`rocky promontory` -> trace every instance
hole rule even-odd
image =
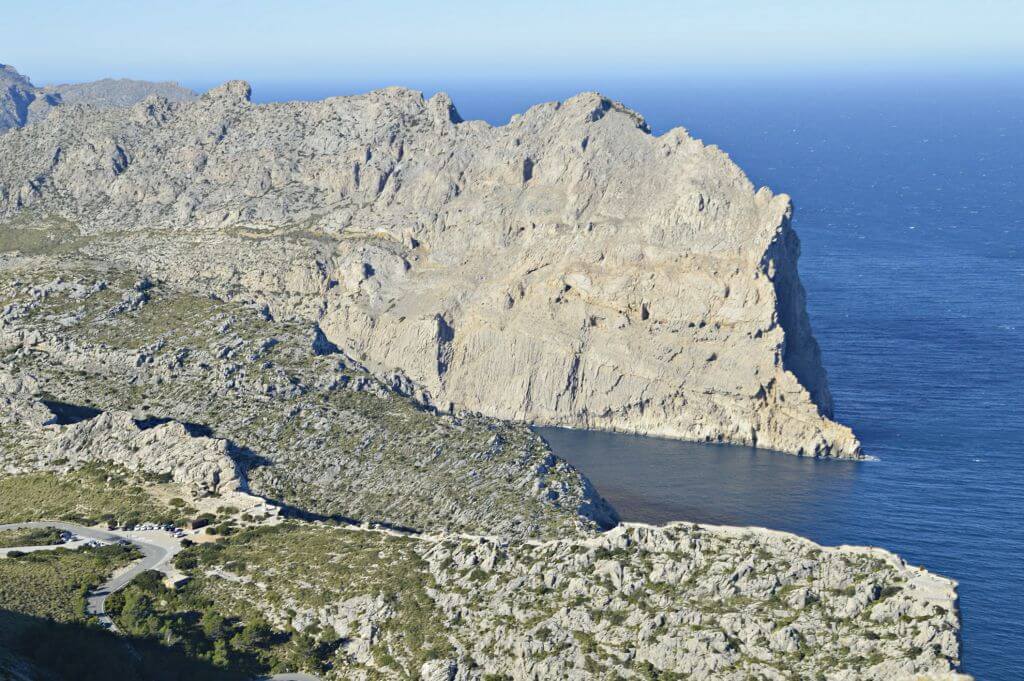
[[[0,229],[15,250],[46,229],[59,229],[60,243],[179,285],[253,301],[273,314],[299,315],[319,325],[326,339],[381,377],[399,371],[425,401],[450,413],[472,412],[530,422],[749,444],[807,455],[856,457],[861,449],[851,430],[832,421],[832,402],[797,271],[799,249],[789,197],[754,187],[726,154],[678,129],[652,136],[642,116],[593,92],[534,107],[501,127],[461,119],[449,98],[396,88],[314,102],[254,105],[246,83],[230,82],[186,104],[155,96],[128,108],[57,107],[45,121],[0,136]]]

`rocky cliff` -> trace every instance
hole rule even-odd
[[[82,104],[103,108],[132,105],[152,95],[159,95],[173,101],[187,101],[195,98],[195,93],[173,82],[153,82],[124,79],[106,79],[90,82],[37,87],[10,65],[0,64],[0,134],[8,129],[23,126],[43,119],[56,107],[63,104]]]
[[[532,108],[500,128],[461,119],[449,99],[396,88],[317,102],[253,105],[246,84],[232,81],[188,104],[155,97],[125,109],[59,107],[45,121],[0,137],[0,215],[7,238],[58,218],[75,236],[77,248],[175,283],[266,304],[269,313],[300,314],[317,322],[330,341],[380,374],[400,369],[438,407],[534,422],[749,444],[807,455],[859,456],[859,443],[849,429],[831,421],[832,403],[797,272],[799,241],[790,225],[790,198],[754,187],[727,155],[677,129],[654,137],[640,115],[593,92]]]

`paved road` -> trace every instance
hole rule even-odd
[[[137,576],[147,570],[156,569],[164,565],[176,552],[166,546],[141,539],[126,532],[114,532],[62,522],[35,521],[10,524],[0,524],[0,531],[18,529],[53,527],[73,533],[81,537],[111,542],[122,540],[128,540],[143,554],[143,558],[131,564],[128,568],[114,574],[110,579],[88,594],[86,612],[97,617],[103,626],[116,632],[116,627],[105,611],[105,603],[108,596],[124,588]]]
[[[33,521],[9,524],[0,524],[0,531],[8,530],[51,527],[70,532],[80,537],[112,542],[123,540],[129,541],[143,554],[143,558],[133,563],[127,569],[117,572],[109,580],[87,595],[87,614],[95,615],[106,628],[116,632],[117,628],[105,611],[105,603],[108,596],[124,588],[137,576],[146,570],[162,568],[177,552],[180,546],[176,540],[169,540],[153,533],[138,533],[123,531],[114,532],[62,522]],[[303,673],[285,673],[262,678],[258,681],[323,681],[318,677]],[[151,534],[151,537],[139,538],[138,534]],[[158,544],[159,538],[163,538],[164,547]],[[61,545],[46,548],[56,548]]]

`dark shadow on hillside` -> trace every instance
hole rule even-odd
[[[193,437],[215,437],[213,429],[207,425],[190,422],[180,422],[183,426],[188,434]],[[176,421],[176,419],[165,417],[149,417],[145,419],[136,419],[135,423],[140,429],[145,430],[167,423]]]
[[[56,423],[60,425],[69,425],[92,419],[100,415],[102,410],[91,407],[81,405],[77,405],[51,400],[42,400],[42,403],[54,414]]]
[[[246,471],[262,467],[272,465],[273,461],[247,447],[238,445],[228,440],[227,455]]]
[[[389,522],[369,519],[358,519],[340,514],[324,514],[304,509],[288,503],[284,500],[272,497],[262,493],[255,492],[260,496],[281,509],[281,515],[286,518],[294,519],[309,522],[323,522],[342,525],[357,526],[366,525],[373,528],[389,530],[411,535],[422,534],[420,529]]]
[[[252,676],[241,670],[227,670],[188,656],[180,648],[163,646],[152,640],[121,637],[101,629],[80,624],[61,623],[0,609],[0,648],[15,658],[28,664],[48,678],[70,681],[108,681],[112,679],[127,681],[193,681],[246,679]]]

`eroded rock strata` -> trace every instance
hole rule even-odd
[[[592,92],[535,107],[500,127],[460,119],[450,100],[397,88],[315,102],[253,105],[246,84],[232,81],[187,104],[156,97],[120,110],[58,107],[46,120],[0,137],[0,213],[8,239],[40,225],[60,226],[75,247],[180,286],[245,297],[277,314],[295,314],[317,324],[328,340],[381,376],[399,369],[434,406],[516,420],[750,444],[807,455],[858,456],[860,445],[850,430],[831,420],[832,403],[797,272],[799,242],[790,225],[789,197],[754,187],[727,155],[677,129],[653,137],[639,115]]]

